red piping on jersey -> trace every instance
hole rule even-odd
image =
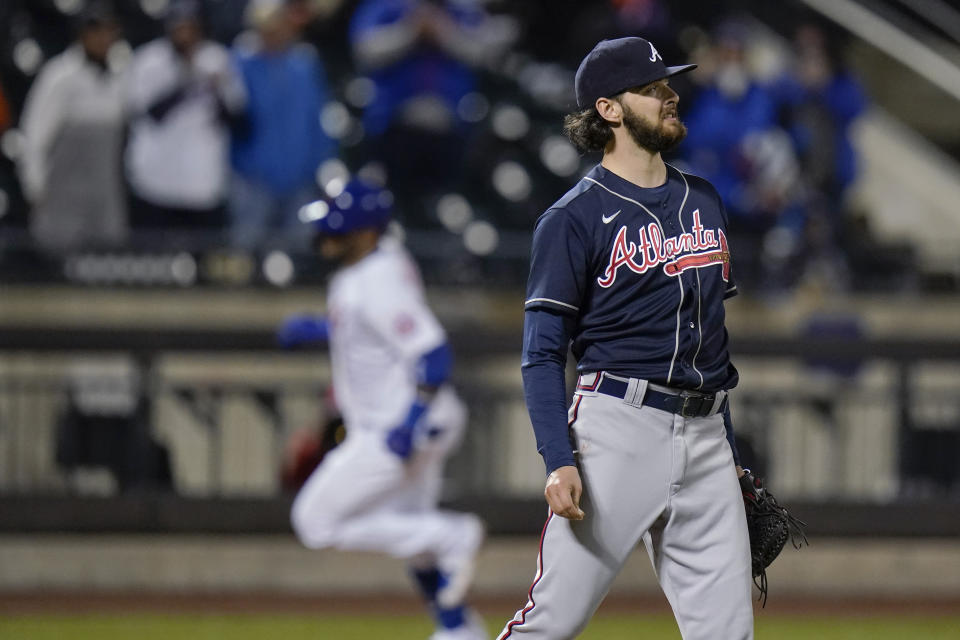
[[[552,518],[554,513],[550,510],[542,531],[539,545],[538,558],[538,570],[534,580],[528,592],[528,603],[526,607],[520,611],[520,618],[518,621],[515,614],[515,618],[508,623],[505,634],[499,636],[497,640],[505,640],[510,637],[513,627],[521,625],[525,623],[526,614],[536,606],[533,597],[533,590],[539,582],[543,575],[543,545],[547,527]]]

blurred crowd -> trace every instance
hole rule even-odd
[[[668,63],[698,62],[700,69],[676,84],[689,137],[669,161],[709,179],[720,191],[728,210],[739,281],[749,290],[783,290],[816,275],[837,287],[849,286],[850,215],[846,197],[857,176],[857,159],[849,127],[868,105],[863,89],[844,65],[839,37],[814,20],[793,20],[780,64],[759,71],[754,59],[758,25],[736,14],[737,3],[667,3],[662,0],[545,1],[455,0],[6,0],[0,10],[0,225],[3,247],[18,246],[56,257],[82,250],[227,247],[254,253],[307,250],[297,211],[306,203],[341,187],[352,172],[386,182],[395,194],[405,228],[443,233],[459,251],[482,256],[505,250],[507,235],[529,233],[537,216],[599,158],[581,157],[559,133],[562,114],[573,109],[573,73],[580,58],[599,39],[640,33],[654,41]]]

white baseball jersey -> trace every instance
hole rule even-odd
[[[330,323],[330,347],[336,400],[351,433],[358,430],[384,432],[401,424],[416,394],[416,364],[421,356],[439,346],[446,340],[445,333],[427,305],[419,272],[409,255],[395,238],[384,237],[376,250],[358,262],[342,269],[331,280],[328,297],[328,315]]]

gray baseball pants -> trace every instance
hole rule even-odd
[[[643,540],[661,587],[670,604],[684,640],[748,640],[753,638],[753,611],[751,599],[751,562],[743,502],[721,414],[700,418],[686,418],[650,407],[627,404],[624,400],[595,392],[577,391],[570,412],[584,490],[581,505],[586,515],[582,521],[570,521],[551,513],[543,530],[535,577],[527,603],[504,628],[497,640],[564,640],[575,638],[585,627],[639,540]]]

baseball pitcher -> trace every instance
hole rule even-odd
[[[585,627],[631,552],[642,539],[684,640],[741,640],[752,638],[751,557],[727,395],[739,378],[728,356],[723,300],[735,294],[723,205],[711,183],[666,164],[660,154],[680,143],[686,132],[669,78],[693,69],[695,65],[667,67],[653,44],[640,37],[601,41],[583,60],[574,79],[579,111],[566,117],[565,132],[582,151],[602,151],[602,161],[539,218],[534,233],[525,312],[522,369],[526,402],[548,476],[544,493],[550,509],[541,540],[536,576],[527,603],[504,628],[499,639],[562,640],[576,637]],[[571,345],[580,375],[571,407],[565,406],[564,367]]]

